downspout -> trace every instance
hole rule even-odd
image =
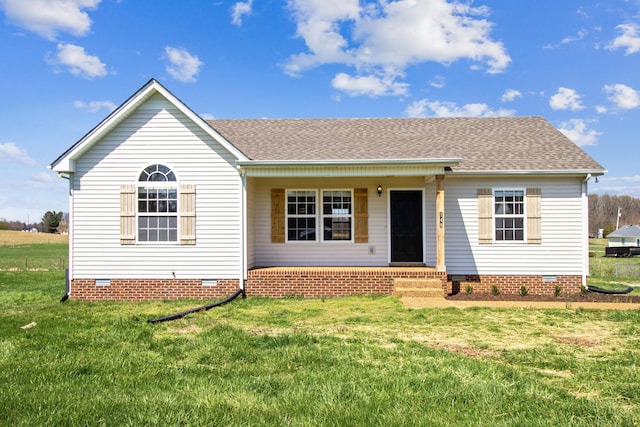
[[[68,257],[68,266],[65,272],[65,294],[60,301],[63,302],[67,300],[71,295],[71,281],[73,269],[72,270],[73,250],[73,208],[72,210],[73,202],[73,192],[71,174],[66,175],[58,171],[57,176],[60,179],[67,179],[69,183],[69,206],[68,213],[69,217],[68,226],[68,239],[69,243],[68,246],[69,250]]]
[[[583,223],[582,232],[583,251],[582,282],[582,287],[586,290],[588,290],[587,278],[589,271],[589,261],[588,238],[589,217],[588,210],[588,182],[592,175],[588,173],[581,184],[582,190],[583,214],[582,225]]]
[[[240,176],[242,189],[241,190],[241,221],[240,234],[241,232],[240,241],[240,263],[239,288],[244,292],[247,268],[247,223],[246,225],[247,217],[247,199],[246,176],[245,170],[238,166],[238,171]]]

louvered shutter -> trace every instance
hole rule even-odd
[[[527,188],[526,193],[526,216],[527,238],[527,243],[532,244],[541,244],[541,188]]]
[[[477,189],[478,209],[478,240],[479,244],[489,244],[493,243],[493,217],[492,213],[493,209],[493,195],[491,189]]]
[[[355,243],[368,243],[368,188],[358,188],[354,190],[354,204],[355,224],[354,239]]]
[[[285,243],[285,189],[271,189],[271,243]]]
[[[133,184],[121,184],[120,189],[120,239],[122,245],[133,245],[136,241],[136,226],[135,222],[136,212],[136,186]]]
[[[196,245],[196,216],[195,193],[195,185],[191,184],[181,184],[179,190],[179,202],[180,240],[180,245]]]

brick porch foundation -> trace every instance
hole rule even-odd
[[[443,286],[443,293],[446,280],[446,273],[438,272],[430,268],[417,268],[389,267],[385,268],[365,267],[271,267],[250,270],[245,288],[247,296],[264,296],[271,297],[300,296],[306,298],[331,297],[365,294],[372,294],[391,295],[393,291],[393,279],[398,278],[408,278],[412,279],[435,278],[442,280]]]
[[[245,285],[246,296],[284,297],[295,296],[307,298],[333,297],[370,294],[391,295],[394,289],[394,279],[441,279],[444,294],[466,293],[469,286],[474,294],[491,294],[494,284],[502,295],[519,295],[524,285],[529,295],[541,295],[554,296],[558,286],[562,296],[580,293],[582,276],[556,276],[552,278],[534,275],[451,275],[428,268],[381,267],[377,268],[359,267],[271,267],[250,270]],[[230,295],[238,289],[239,281],[235,279],[219,279],[214,285],[198,279],[110,279],[107,284],[91,279],[72,279],[71,284],[71,299],[91,301],[96,300],[135,301],[146,300],[173,300],[182,298],[203,299],[217,299]]]

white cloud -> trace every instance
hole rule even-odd
[[[580,96],[575,90],[567,88],[560,87],[558,91],[555,95],[551,96],[549,103],[552,109],[557,110],[579,110],[584,108],[581,103]]]
[[[615,27],[623,33],[614,39],[606,48],[610,50],[614,50],[620,48],[626,49],[625,55],[629,55],[640,51],[640,35],[638,34],[640,31],[640,26],[631,22],[630,24],[622,24]]]
[[[332,86],[337,89],[343,91],[352,96],[362,95],[366,95],[374,97],[388,95],[402,95],[407,93],[408,84],[396,82],[394,78],[386,76],[378,77],[373,75],[352,77],[344,73],[338,73],[332,81]]]
[[[446,81],[445,77],[437,75],[429,83],[430,86],[435,88],[440,89],[444,88],[446,85]]]
[[[596,145],[597,139],[602,133],[597,131],[588,129],[585,120],[581,119],[573,119],[561,123],[558,130],[577,145],[579,146]]]
[[[187,83],[191,83],[196,81],[196,77],[199,72],[201,67],[204,63],[196,56],[190,54],[187,50],[168,46],[165,49],[166,58],[170,62],[166,67],[166,71],[174,78],[179,81]]]
[[[239,2],[235,3],[232,7],[232,24],[239,26],[242,24],[242,20],[243,16],[251,14],[252,10],[252,6],[253,0],[249,0],[245,2]]]
[[[93,113],[97,112],[103,109],[111,112],[117,108],[117,105],[110,101],[93,101],[87,102],[79,100],[75,100],[73,104],[75,108],[86,110]]]
[[[91,20],[85,10],[95,9],[101,0],[0,0],[0,8],[4,9],[6,17],[12,22],[21,27],[31,31],[51,40],[55,40],[57,33],[64,32],[77,36],[83,36],[90,30]]]
[[[87,54],[83,47],[71,44],[57,44],[58,51],[54,59],[47,59],[51,64],[64,66],[68,67],[71,74],[90,79],[97,77],[103,77],[107,75],[106,66],[100,60],[98,56]]]
[[[596,112],[602,114],[604,114],[608,112],[608,108],[605,106],[599,105],[595,107]]]
[[[453,102],[433,101],[427,99],[423,99],[412,103],[406,108],[405,112],[408,117],[443,117],[447,118],[452,117],[496,117],[513,116],[516,111],[507,109],[492,110],[487,104],[481,103],[476,103],[466,104],[460,107]]]
[[[511,102],[515,100],[516,98],[520,98],[522,97],[522,93],[520,91],[512,89],[507,89],[503,95],[502,94],[501,101],[504,102]]]
[[[380,0],[375,3],[360,4],[359,0],[289,0],[288,4],[297,26],[297,36],[305,40],[308,51],[291,56],[283,68],[290,75],[299,75],[305,71],[324,64],[341,64],[354,67],[359,75],[374,75],[383,80],[394,79],[402,74],[409,65],[431,61],[447,65],[461,59],[466,59],[478,64],[483,64],[489,73],[503,72],[511,60],[502,43],[489,39],[492,25],[486,18],[489,9],[482,7],[472,7],[465,4],[443,0],[400,0],[392,2]]]
[[[13,142],[7,143],[0,143],[0,162],[17,162],[28,165],[35,165],[36,161],[29,156],[26,150],[22,149]]]
[[[607,98],[615,104],[618,109],[633,109],[640,106],[640,96],[639,92],[630,87],[623,84],[616,84],[612,85],[605,85],[602,91],[611,95]]]

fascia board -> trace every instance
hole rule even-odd
[[[291,166],[295,167],[306,166],[377,166],[400,165],[430,165],[453,166],[457,165],[463,160],[460,158],[434,158],[430,159],[356,159],[334,160],[257,160],[237,161],[236,164],[241,167],[286,167]]]
[[[597,176],[601,176],[609,172],[607,170],[599,169],[569,169],[565,170],[476,170],[464,171],[456,170],[446,173],[450,176],[494,176],[498,175],[502,176],[513,175],[543,175],[548,176],[559,175],[568,176],[566,175],[581,176],[588,175]]]

